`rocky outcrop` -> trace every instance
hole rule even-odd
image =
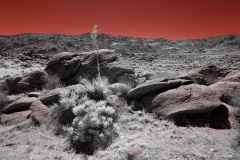
[[[46,106],[40,101],[35,101],[35,103],[34,101],[30,107],[30,109],[32,112],[30,116],[30,118],[32,121],[34,125],[39,126],[43,123],[50,122],[52,119],[50,115],[50,108]]]
[[[62,53],[55,55],[50,61],[47,65],[45,69],[45,71],[49,74],[57,74],[57,76],[61,79],[66,81],[66,79],[71,77],[75,76],[80,68],[82,63],[83,57],[77,54],[73,53],[66,52],[62,52]]]
[[[26,98],[22,98],[15,101],[11,103],[2,109],[2,113],[9,114],[16,112],[28,110],[32,103],[38,99],[35,97],[24,97]]]
[[[172,79],[162,78],[157,78],[159,79],[155,79],[147,81],[146,82],[139,85],[137,87],[130,90],[127,96],[130,98],[139,99],[149,94],[156,92],[162,92],[166,91],[170,89],[176,88],[182,85],[184,85],[191,84],[192,82],[191,80],[177,79],[176,80]]]
[[[224,106],[220,100],[222,94],[221,93],[210,88],[211,87],[195,84],[191,84],[186,86],[181,86],[176,89],[172,89],[162,93],[158,94],[157,93],[148,95],[141,100],[145,108],[150,112],[156,113],[159,116],[172,119],[176,125],[181,126],[187,126],[187,125],[203,127],[207,125],[213,128],[220,129],[226,128],[230,128],[230,124],[228,120],[228,109]]]
[[[37,87],[38,89],[40,88],[45,84],[47,76],[48,76],[46,72],[42,71],[38,70],[40,71],[35,71],[28,73],[16,75],[10,77],[6,79],[6,84],[8,87],[9,91],[13,92],[17,92],[30,91],[34,91]]]
[[[98,73],[97,66],[97,55],[96,51],[92,51],[94,52],[86,52],[81,54],[67,53],[68,52],[61,53],[53,57],[51,61],[50,61],[45,69],[46,72],[50,74],[57,74],[60,78],[62,80],[68,84],[73,84],[77,82],[77,77],[81,76],[89,79],[96,78]],[[105,76],[109,78],[110,83],[116,82],[118,77],[123,75],[126,73],[134,75],[133,67],[129,66],[123,66],[116,62],[117,57],[113,50],[103,49],[102,49],[98,51],[98,52],[101,76]]]

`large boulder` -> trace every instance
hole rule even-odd
[[[157,93],[148,95],[141,100],[145,108],[150,112],[156,113],[160,117],[172,119],[176,125],[181,126],[185,126],[189,125],[202,127],[206,125],[217,129],[230,128],[230,124],[228,120],[229,113],[227,108],[223,105],[220,99],[222,95],[220,92],[214,90],[207,86],[195,84],[189,84],[191,85],[181,86],[176,89],[169,90],[165,92],[158,94]]]
[[[30,117],[28,116],[32,113],[31,112],[30,110],[26,110],[26,111],[17,112],[10,114],[5,114],[1,115],[1,117],[0,124],[9,125],[16,125],[24,121]]]
[[[81,66],[81,65],[83,58],[83,57],[78,54],[75,53],[63,52],[62,53],[55,55],[50,61],[45,69],[46,72],[50,74],[57,74],[60,79],[65,80],[68,78],[76,76],[77,73]]]
[[[224,77],[226,74],[227,73],[224,69],[220,68],[213,64],[209,64],[196,69],[192,72],[189,74],[185,76],[179,77],[182,79],[190,79],[194,81],[196,83],[205,85],[209,85],[214,83],[218,81],[219,77]]]
[[[58,54],[59,55],[54,56],[45,69],[46,72],[50,74],[57,74],[60,78],[60,79],[68,84],[74,84],[78,82],[78,77],[81,76],[89,79],[96,78],[98,73],[97,64],[97,56],[99,60],[100,72],[101,76],[105,76],[109,78],[110,83],[117,82],[118,76],[122,76],[126,73],[133,75],[135,74],[134,70],[132,66],[124,65],[122,65],[116,61],[117,57],[115,53],[114,55],[114,50],[102,49],[98,51],[98,53],[95,51],[75,54],[66,52]]]
[[[33,102],[38,100],[38,98],[34,97],[26,97],[19,99],[11,103],[2,109],[2,113],[9,114],[16,112],[22,111],[29,110],[29,108]]]
[[[98,74],[97,65],[97,56],[98,54],[100,68],[100,72],[101,76],[111,77],[109,75],[109,63],[114,62],[116,59],[117,58],[116,54],[113,53],[113,50],[99,50],[97,55],[96,51],[92,52],[85,53],[86,57],[85,57],[81,67],[78,73],[78,74],[84,76],[82,77],[86,77],[89,79],[96,78],[97,74]]]
[[[32,112],[30,116],[31,119],[34,124],[34,125],[38,126],[42,124],[43,123],[50,122],[52,119],[49,113],[50,113],[50,108],[46,106],[40,101],[35,101],[35,103],[34,101],[30,107],[30,109]]]
[[[47,74],[47,73],[43,71],[37,70],[32,72],[21,74],[12,76],[6,79],[6,84],[11,92],[16,92],[29,91],[33,91],[37,88],[42,88],[42,87],[45,83],[48,75]]]
[[[134,88],[129,91],[127,96],[130,98],[139,99],[149,94],[156,92],[164,92],[170,89],[176,88],[182,85],[192,84],[191,83],[193,82],[190,80],[179,79],[173,80],[175,79],[160,78],[156,78],[158,79],[149,80],[144,83],[143,83],[139,85],[135,88]]]
[[[232,102],[232,98],[235,96],[236,92],[239,92],[240,90],[240,83],[238,82],[227,82],[222,81],[218,82],[209,86],[212,89],[216,91],[220,91],[218,92],[222,93],[221,100],[222,101],[229,104]]]

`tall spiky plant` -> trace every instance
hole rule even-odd
[[[97,22],[94,26],[94,27],[92,31],[91,37],[93,41],[93,43],[95,47],[97,54],[97,63],[98,77],[100,81],[101,82],[102,82],[101,77],[100,70],[99,57],[99,53],[98,52],[99,48],[97,40],[97,35],[98,29],[97,31],[98,24]]]

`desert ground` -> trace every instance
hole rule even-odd
[[[239,122],[237,118],[240,108],[235,106],[233,108],[236,122],[231,128],[225,129],[215,129],[208,126],[203,127],[187,126],[187,127],[175,125],[172,121],[155,117],[152,113],[145,110],[132,111],[130,106],[122,99],[120,107],[118,124],[117,129],[118,135],[108,147],[104,149],[99,149],[92,154],[76,153],[73,149],[68,149],[67,142],[67,132],[59,135],[54,134],[54,124],[50,122],[39,126],[34,126],[29,119],[18,124],[10,125],[0,124],[0,159],[8,160],[23,159],[39,160],[46,159],[60,159],[64,160],[75,159],[80,159],[99,160],[103,159],[116,160],[116,159],[123,160],[127,159],[152,160],[204,159],[209,160],[214,159],[223,160],[227,159],[232,160],[240,159],[240,137]],[[131,37],[118,36],[114,36],[106,34],[99,34],[97,38],[99,49],[105,49],[114,50],[114,54],[116,54],[118,63],[123,66],[127,65],[133,67],[136,75],[152,74],[151,80],[166,77],[170,78],[180,77],[188,74],[200,67],[206,65],[213,64],[221,68],[226,72],[236,73],[240,71],[240,36],[234,35],[226,35],[199,39],[177,40],[169,40],[161,38],[148,39]],[[62,52],[67,52],[79,54],[94,51],[95,49],[89,32],[78,36],[72,36],[56,34],[24,34],[8,36],[0,36],[0,70],[1,92],[5,94],[6,89],[3,85],[6,79],[17,74],[21,74],[44,69],[54,56]],[[6,93],[8,96],[23,97],[27,94],[26,92],[12,94]]]

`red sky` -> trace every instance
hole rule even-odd
[[[23,33],[61,33],[65,34],[76,35],[92,31],[94,24],[99,20],[99,25],[98,29],[99,33],[105,33],[113,35],[118,35],[151,38],[183,39],[192,38],[198,38],[218,35],[231,34],[236,34],[240,35],[240,0],[0,0],[0,35],[9,35]]]

